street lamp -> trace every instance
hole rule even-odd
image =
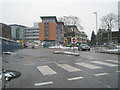
[[[98,41],[97,30],[97,12],[94,12],[94,13],[96,16],[96,44],[98,50]]]

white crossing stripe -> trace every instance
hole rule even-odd
[[[56,72],[49,67],[47,66],[39,66],[37,67],[40,72],[44,75],[49,75],[58,74]]]
[[[53,84],[53,83],[54,82],[50,81],[48,82],[36,83],[35,86],[40,86],[44,85]]]
[[[99,76],[108,75],[108,73],[97,73],[99,74],[94,74],[95,76]]]
[[[81,71],[80,69],[73,67],[67,64],[58,64],[58,66],[70,72],[74,72]]]
[[[74,64],[76,64],[90,69],[99,69],[102,68],[94,65],[93,65],[81,62],[77,63]]]
[[[116,71],[119,72],[120,72],[120,71]]]
[[[117,66],[119,65],[108,63],[100,61],[90,61],[93,63],[99,64],[111,67]]]
[[[115,63],[119,63],[119,61],[115,60],[104,60],[106,61]]]
[[[81,79],[85,78],[83,77],[75,77],[71,78],[68,78],[69,81]]]

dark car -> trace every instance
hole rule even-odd
[[[87,50],[90,51],[90,46],[89,46],[86,44],[82,44],[78,47],[78,51],[81,51],[79,50],[83,51]]]

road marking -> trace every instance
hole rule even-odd
[[[102,68],[94,65],[93,65],[81,62],[77,63],[74,64],[76,64],[90,69],[99,69]]]
[[[49,75],[58,74],[56,72],[49,67],[47,66],[39,66],[37,67],[40,72],[44,75]]]
[[[73,67],[67,64],[58,64],[58,66],[70,72],[74,72],[81,71],[80,69]]]
[[[54,83],[51,81],[50,81],[48,82],[36,83],[35,86],[39,86],[52,84]]]
[[[34,65],[34,63],[30,63],[28,64],[23,64],[26,65]]]
[[[74,60],[77,61],[82,61],[80,59],[76,59],[78,60]]]
[[[112,64],[100,61],[90,61],[93,63],[104,65],[111,67],[117,66],[119,65],[113,64]]]
[[[116,72],[120,72],[120,71],[116,71]]]
[[[99,76],[108,75],[108,73],[97,73],[99,74],[94,74],[95,76]]]
[[[104,60],[106,61],[116,63],[120,63],[116,60]]]
[[[81,79],[85,78],[83,77],[75,77],[71,78],[68,78],[69,81]]]

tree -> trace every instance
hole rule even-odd
[[[117,15],[113,14],[114,13],[111,13],[107,14],[107,15],[102,17],[101,22],[101,29],[105,29],[111,31],[112,29],[112,27],[113,29],[116,25],[117,27],[118,19]]]
[[[76,25],[78,29],[83,30],[83,28],[80,24],[80,19],[78,17],[74,16],[64,16],[59,18],[58,18],[60,22],[64,22],[65,25]]]
[[[94,31],[92,31],[91,38],[91,44],[93,47],[96,43],[96,36]]]
[[[104,29],[108,31],[108,42],[109,44],[112,40],[112,32],[111,34],[112,29],[116,27],[118,24],[118,19],[117,15],[113,14],[114,13],[111,13],[107,14],[107,15],[102,17],[101,22],[101,29]]]

